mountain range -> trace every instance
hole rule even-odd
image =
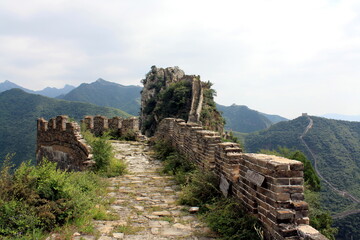
[[[142,89],[142,87],[136,86],[126,86],[112,82],[106,81],[101,78],[91,84],[85,83],[82,84],[65,95],[58,97],[65,100],[73,101],[77,101],[91,103],[99,106],[112,107],[120,109],[132,115],[139,115],[140,109],[140,92]]]
[[[75,89],[75,87],[70,85],[65,84],[64,88],[60,88],[60,89],[52,87],[47,87],[42,90],[36,91],[24,88],[14,83],[7,80],[1,83],[0,84],[0,93],[11,89],[17,88],[22,90],[28,93],[37,94],[38,94],[49,97],[56,97],[67,93],[74,89]]]
[[[237,132],[248,133],[265,129],[278,122],[283,121],[287,121],[288,119],[282,117],[277,115],[272,115],[259,112],[251,109],[246,106],[242,105],[238,105],[234,104],[230,106],[224,106],[217,103],[216,107],[222,114],[226,121],[225,127],[227,130],[231,130]]]
[[[36,120],[41,117],[48,119],[60,115],[68,115],[76,120],[80,120],[86,115],[103,115],[109,117],[118,116],[129,117],[130,115],[118,109],[98,106],[87,103],[74,102],[46,97],[40,95],[27,93],[19,89],[13,89],[0,93],[0,163],[8,153],[16,153],[12,162],[18,164],[23,161],[31,159],[35,160],[36,128]]]

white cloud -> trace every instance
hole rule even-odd
[[[44,87],[49,85],[58,86],[67,83],[76,85],[82,82],[90,82],[99,77],[125,84],[137,84],[153,64],[164,67],[178,65],[190,74],[200,74],[204,80],[212,80],[218,92],[218,102],[225,104],[244,104],[264,112],[280,114],[293,118],[308,109],[315,114],[326,111],[348,114],[360,114],[360,109],[352,104],[360,100],[357,91],[360,87],[358,81],[360,73],[358,67],[360,60],[360,3],[354,0],[320,0],[316,1],[260,0],[247,1],[231,0],[218,1],[210,0],[183,0],[129,1],[121,0],[89,1],[81,0],[27,1],[14,0],[0,2],[0,45],[0,59],[0,79],[32,81],[31,86]]]

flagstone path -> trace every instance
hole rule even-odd
[[[97,239],[102,240],[114,240],[118,239],[139,240],[161,240],[172,239],[205,240],[216,239],[213,233],[194,215],[189,213],[189,207],[183,206],[176,204],[179,192],[179,187],[171,177],[162,175],[159,173],[161,169],[161,162],[153,159],[149,156],[150,149],[146,144],[137,142],[113,142],[112,144],[116,153],[116,158],[124,160],[127,164],[129,173],[123,176],[109,179],[111,184],[108,188],[108,197],[113,200],[109,210],[119,217],[113,221],[95,221],[96,228],[99,232],[99,237],[76,234],[73,237],[74,240],[93,240]]]

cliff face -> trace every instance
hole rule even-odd
[[[159,68],[153,66],[142,82],[144,86],[142,93],[141,106],[141,113],[140,120],[142,133],[148,136],[152,136],[155,132],[158,125],[161,120],[168,117],[179,118],[199,124],[203,123],[205,128],[217,131],[222,132],[224,122],[214,103],[213,98],[215,91],[211,89],[211,83],[205,83],[200,81],[200,76],[192,75],[186,75],[183,70],[177,67]]]

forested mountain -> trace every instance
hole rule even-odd
[[[5,82],[1,83],[0,84],[0,93],[11,89],[17,88],[22,90],[28,93],[37,94],[38,94],[49,97],[57,97],[57,96],[65,94],[69,92],[76,87],[69,85],[65,85],[65,87],[60,89],[57,88],[47,87],[45,89],[37,91],[32,90],[24,88],[18,85],[7,80]]]
[[[223,117],[225,118],[226,122],[225,129],[235,131],[237,132],[248,133],[265,129],[274,124],[281,121],[286,121],[287,119],[277,115],[272,115],[261,113],[257,111],[251,109],[246,106],[242,105],[236,105],[234,104],[230,106],[225,106],[217,104],[217,109],[222,112]]]
[[[36,122],[37,118],[42,117],[46,119],[60,115],[68,115],[76,120],[80,120],[86,115],[96,115],[101,114],[109,117],[118,116],[126,117],[130,115],[118,109],[102,107],[87,103],[72,102],[68,101],[55,99],[27,93],[19,89],[11,89],[0,94],[0,161],[2,162],[6,153],[16,153],[16,155],[13,159],[15,164],[25,160],[35,159],[36,129],[37,125]]]
[[[85,83],[74,89],[64,96],[58,97],[65,100],[85,102],[107,107],[112,107],[120,109],[130,114],[134,115],[138,115],[140,110],[140,92],[142,89],[142,87],[136,86],[126,86],[119,84],[103,80],[104,79],[98,79],[97,81],[89,84]]]
[[[334,214],[347,210],[360,209],[360,204],[350,199],[349,194],[360,200],[360,122],[353,122],[334,120],[311,116],[310,118],[302,117],[286,122],[281,122],[270,127],[269,129],[254,133],[249,134],[245,136],[245,148],[247,152],[257,152],[261,149],[276,149],[280,146],[284,146],[288,148],[298,149],[306,153],[307,157],[312,160],[316,167],[324,178],[331,183],[331,185],[343,193],[338,193],[322,179],[323,192],[322,190],[322,205]],[[348,229],[353,229],[353,235],[354,239],[360,239],[360,231],[355,230],[360,222],[355,222],[349,221],[349,218],[355,220],[360,218],[355,215],[345,218],[336,219],[336,226],[342,226],[347,225]],[[346,239],[343,235],[345,231],[340,231],[339,239]],[[305,135],[302,134],[309,125],[309,129]],[[299,137],[303,135],[303,142]],[[312,124],[308,125],[312,119]],[[342,223],[346,220],[347,224]],[[349,222],[354,225],[348,225]],[[316,165],[314,160],[315,155]]]

